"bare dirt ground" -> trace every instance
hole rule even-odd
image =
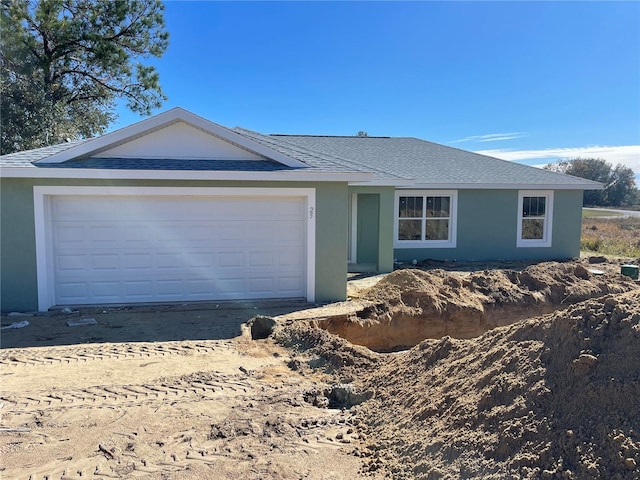
[[[3,318],[3,326],[27,319],[28,327],[2,330],[1,372],[0,477],[4,479],[159,478],[335,479],[358,476],[362,461],[353,452],[363,434],[348,411],[315,406],[304,399],[318,395],[331,378],[321,371],[293,372],[288,366],[292,352],[267,340],[257,342],[242,334],[241,325],[257,313],[275,315],[309,305],[269,303],[242,306],[232,305],[91,310],[45,316]],[[98,324],[68,328],[66,320],[95,317]]]
[[[357,344],[379,351],[392,351],[411,347],[428,338],[440,338],[447,335],[457,338],[474,338],[494,328],[562,309],[581,301],[609,294],[621,293],[637,288],[637,283],[620,274],[620,263],[612,262],[593,264],[586,260],[570,262],[546,262],[529,265],[520,265],[524,269],[502,268],[485,269],[480,271],[450,270],[452,266],[463,268],[470,264],[436,263],[439,268],[426,270],[414,269],[397,270],[379,281],[366,291],[360,292],[354,310],[345,312],[315,310],[314,324]],[[301,312],[295,312],[282,318],[298,318]]]
[[[437,264],[437,271],[398,271],[386,277],[365,279],[349,287],[354,300],[318,308],[300,303],[225,304],[89,310],[46,316],[2,317],[2,326],[27,319],[29,327],[2,330],[0,358],[0,478],[7,479],[119,478],[184,479],[503,478],[640,478],[640,355],[640,283],[619,275],[621,261],[592,264],[585,260],[562,264],[481,266],[475,274],[471,265]],[[386,324],[427,325],[414,331],[413,348],[396,354],[377,353],[325,331],[330,321],[367,325],[370,338],[394,338]],[[252,340],[245,322],[257,314],[277,318],[274,332],[266,339]],[[94,318],[97,324],[68,328],[66,320]],[[435,328],[437,317],[450,329]],[[383,333],[371,335],[377,325]],[[434,339],[423,340],[426,330]]]
[[[357,418],[365,419],[370,428],[370,437],[374,439],[372,465],[390,477],[401,479],[457,479],[462,478],[503,479],[640,479],[640,289],[630,292],[582,302],[562,311],[495,329],[475,339],[461,340],[445,337],[439,340],[426,340],[407,352],[394,356],[367,379],[367,386],[374,392],[372,399],[358,407]]]

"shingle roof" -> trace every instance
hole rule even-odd
[[[46,158],[52,155],[56,154],[88,141],[85,139],[74,141],[23,151],[17,152],[0,156],[0,166],[15,167],[23,167],[32,166],[32,162]]]
[[[286,135],[266,135],[239,127],[235,127],[234,131],[261,144],[290,157],[303,162],[313,168],[326,169],[333,169],[330,171],[337,171],[334,169],[339,168],[343,171],[351,171],[368,172],[374,174],[374,179],[406,180],[411,178],[396,174],[377,167],[376,166],[345,155],[341,155],[341,151],[336,151],[332,152],[320,150],[288,140],[301,137],[288,136]],[[330,138],[339,138],[337,137],[327,137]]]
[[[195,159],[142,159],[120,158],[86,158],[88,159],[69,160],[61,163],[47,164],[39,164],[38,168],[78,168],[101,169],[144,170],[191,170],[214,171],[272,171],[295,170],[295,169],[274,161],[266,160],[262,161],[256,160],[217,160]]]
[[[375,137],[263,134],[236,127],[233,131],[278,153],[308,165],[303,171],[326,173],[368,172],[373,174],[373,182],[385,182],[405,186],[414,185],[433,188],[524,188],[591,188],[600,188],[600,184],[583,179],[478,154],[410,137]],[[226,171],[268,171],[299,170],[274,161],[200,160],[95,158],[76,159],[54,164],[32,164],[90,140],[80,140],[31,150],[0,156],[0,166],[5,167],[167,170]]]
[[[600,184],[588,180],[511,162],[410,137],[358,137],[295,135],[275,135],[269,136],[274,140],[330,156],[336,159],[347,158],[355,164],[366,165],[396,177],[413,179],[416,184],[437,185],[467,185],[471,188],[475,185],[494,185],[499,186],[522,185],[539,186],[560,185],[567,187],[574,185],[578,189],[590,184],[596,187]]]

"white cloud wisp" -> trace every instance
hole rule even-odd
[[[614,166],[621,164],[633,170],[637,175],[640,174],[640,145],[630,145],[626,146],[595,146],[568,148],[554,148],[534,150],[513,150],[501,149],[485,150],[475,151],[477,153],[511,161],[538,160],[548,159],[547,163],[553,163],[560,160],[580,157],[583,158],[601,158],[609,162]]]
[[[481,135],[471,136],[456,140],[450,143],[473,142],[471,141],[480,142],[484,142],[501,141],[519,138],[525,136],[525,132],[512,132],[508,133],[501,133]]]

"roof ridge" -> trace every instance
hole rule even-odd
[[[254,138],[257,137],[263,139],[271,140],[271,144],[279,145],[280,144],[269,137],[271,136],[254,131],[240,127],[235,127],[233,130],[241,134],[246,134],[246,135]],[[300,153],[304,153],[316,157],[314,158],[323,159],[316,152],[310,149],[293,144],[289,142],[282,142],[287,144],[287,147],[293,149],[291,150],[296,150]]]
[[[361,171],[381,174],[385,176],[391,176],[398,179],[406,180],[410,178],[400,176],[377,168],[372,166],[331,154],[322,153],[308,147],[304,147],[279,138],[278,141],[273,143],[285,143],[286,147],[304,154],[307,154],[319,159],[336,159],[345,164],[364,169],[359,171]],[[244,132],[268,139],[273,141],[274,135],[267,135],[239,127],[233,129]],[[309,135],[309,137],[314,137],[314,135]],[[287,135],[291,137],[295,135]]]
[[[366,138],[371,139],[375,138],[386,139],[393,138],[389,136],[373,136],[367,135],[363,136],[355,135],[337,135],[315,134],[285,134],[271,133],[266,136],[287,137],[309,137],[332,138],[343,138],[364,139]]]

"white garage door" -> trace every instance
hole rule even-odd
[[[51,196],[51,229],[54,300],[57,305],[159,302],[301,297],[306,296],[306,206],[304,197],[167,196]]]

